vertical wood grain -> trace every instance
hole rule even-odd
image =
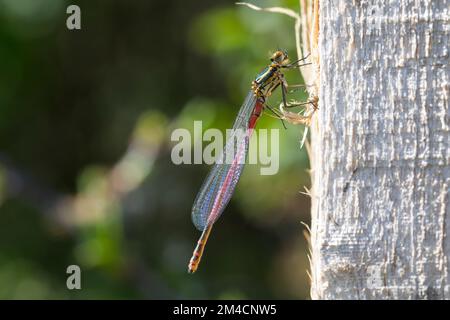
[[[450,2],[446,0],[398,0],[392,1],[331,0],[321,1],[319,46],[320,54],[320,105],[312,127],[313,191],[312,222],[312,299],[450,299],[450,220],[450,120],[449,100],[450,76],[449,44],[450,34]]]

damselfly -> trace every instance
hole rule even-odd
[[[256,78],[252,83],[252,87],[243,104],[234,123],[232,133],[221,155],[203,183],[194,203],[192,211],[192,220],[196,228],[203,231],[188,266],[188,270],[191,274],[196,271],[200,262],[204,249],[212,228],[214,224],[223,212],[230,199],[242,172],[249,145],[249,141],[258,119],[265,107],[274,113],[276,117],[290,121],[283,113],[275,110],[266,104],[267,99],[277,87],[281,86],[284,107],[292,107],[286,103],[287,83],[281,70],[284,69],[300,67],[307,64],[298,64],[303,61],[308,57],[306,57],[289,64],[288,56],[286,51],[278,50],[271,57],[271,62]],[[236,140],[234,135],[244,132],[244,137]],[[233,155],[232,161],[226,161],[228,155],[231,151]]]

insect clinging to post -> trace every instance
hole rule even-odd
[[[278,8],[270,8],[262,9],[251,4],[241,3],[253,9],[285,14],[296,19],[297,55],[303,57],[300,41],[300,25],[304,31],[303,38],[303,49],[311,53],[293,63],[289,63],[287,52],[283,50],[278,50],[271,56],[271,62],[255,79],[252,83],[251,89],[239,111],[233,126],[233,133],[229,139],[234,145],[226,145],[223,152],[219,157],[204,182],[194,202],[192,210],[192,219],[194,224],[202,233],[198,241],[188,266],[188,270],[191,274],[197,270],[213,225],[222,214],[232,195],[242,172],[249,145],[249,141],[258,119],[265,108],[269,109],[277,118],[295,124],[302,124],[306,125],[301,145],[305,142],[307,131],[307,126],[311,125],[311,120],[318,107],[319,100],[318,96],[320,79],[319,72],[318,36],[319,32],[319,0],[300,0],[304,12],[301,16],[290,9]],[[306,66],[307,70],[302,70],[302,75],[305,80],[309,94],[308,100],[302,103],[294,102],[288,103],[286,97],[288,85],[281,70]],[[271,108],[266,102],[267,98],[271,96],[272,92],[280,85],[283,100],[278,109]],[[238,143],[234,144],[235,138],[233,134],[242,129],[245,133],[243,139],[238,139]],[[303,111],[298,113],[286,109],[299,106],[305,106]],[[234,156],[231,163],[225,163],[227,152],[231,152]],[[310,63],[298,64],[309,57]]]
[[[299,62],[304,61],[306,57],[289,64],[288,53],[283,50],[277,50],[271,57],[271,63],[257,75],[245,100],[238,113],[232,129],[232,133],[222,153],[217,160],[204,182],[194,202],[192,213],[192,220],[194,224],[202,233],[189,263],[188,270],[191,274],[196,271],[200,262],[204,249],[212,228],[214,224],[223,212],[233,193],[242,172],[249,145],[249,141],[257,121],[265,108],[269,109],[282,120],[281,114],[267,105],[266,101],[275,89],[281,86],[283,94],[283,101],[286,102],[285,95],[287,83],[281,70],[300,67],[308,64],[299,64]],[[230,152],[233,156],[231,163],[226,163],[227,156]],[[243,131],[245,135],[240,138],[236,136]]]

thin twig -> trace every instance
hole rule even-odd
[[[257,11],[261,11],[277,13],[284,14],[291,17],[295,19],[300,19],[300,16],[294,11],[290,9],[280,7],[276,7],[262,8],[252,4],[244,2],[238,2],[235,4],[239,5],[243,5]]]
[[[279,7],[274,7],[262,8],[250,3],[242,2],[238,2],[235,4],[245,6],[256,11],[260,11],[283,14],[295,19],[295,34],[296,46],[297,54],[299,59],[303,57],[303,52],[301,44],[301,36],[302,24],[300,15],[294,11],[290,9]],[[302,76],[304,76],[303,74],[302,72]]]
[[[312,197],[310,190],[305,186],[304,185],[305,192],[301,191],[298,192],[302,194],[303,194],[309,197]]]

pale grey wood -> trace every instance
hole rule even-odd
[[[449,17],[450,0],[431,1],[399,0],[394,1],[330,0],[321,2],[320,15],[320,105],[312,128],[313,192],[312,225],[312,298],[318,299],[450,299],[449,261],[450,257],[450,207],[449,203],[450,179],[449,41],[450,35]]]

